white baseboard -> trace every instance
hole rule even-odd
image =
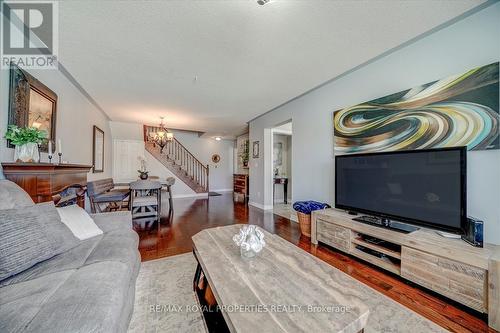
[[[273,208],[273,206],[271,205],[262,205],[262,204],[250,201],[247,203],[251,206],[258,208],[262,210],[272,210]]]
[[[284,204],[284,200],[282,199],[279,199],[275,200],[274,204]],[[290,198],[288,198],[287,201],[288,204],[291,204],[292,203],[292,199]]]
[[[208,197],[208,193],[195,193],[191,194],[174,194],[172,197],[173,199],[182,198],[201,197]]]
[[[233,189],[231,188],[229,189],[218,189],[210,190],[210,192],[233,192]]]

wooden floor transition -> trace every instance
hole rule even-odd
[[[488,328],[485,316],[408,282],[360,260],[323,245],[315,246],[311,244],[309,238],[300,235],[298,224],[280,216],[240,203],[233,203],[231,195],[227,194],[221,196],[206,198],[187,198],[174,200],[174,212],[169,216],[162,217],[160,225],[156,223],[152,225],[141,223],[134,223],[134,227],[140,236],[139,250],[144,261],[191,252],[192,248],[191,236],[203,229],[234,224],[254,224],[280,236],[367,285],[375,289],[396,301],[453,332],[496,332]],[[168,206],[163,209],[163,214],[168,215]]]

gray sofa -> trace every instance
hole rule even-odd
[[[131,216],[128,211],[91,215],[97,225],[103,230],[104,234],[82,241],[78,241],[78,245],[65,252],[38,263],[22,272],[0,281],[0,332],[126,332],[132,314],[135,294],[135,284],[140,266],[140,255],[138,251],[138,234],[132,230]],[[16,208],[16,201],[26,202],[26,193],[19,188],[10,186],[8,191],[0,191],[0,209]]]

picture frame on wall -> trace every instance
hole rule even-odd
[[[254,159],[257,158],[259,158],[259,141],[254,141],[252,146],[252,150],[253,154],[252,155]]]
[[[39,151],[44,152],[48,152],[48,141],[52,141],[53,146],[55,144],[56,130],[57,94],[34,77],[27,72],[16,65],[11,63],[10,68],[9,95],[9,104],[8,125],[15,125],[19,127],[33,127],[46,132],[48,140],[40,144]],[[8,148],[13,148],[9,141],[7,143]]]
[[[496,62],[467,70],[459,74],[426,83],[369,101],[335,111],[333,118],[334,140],[334,151],[335,155],[357,153],[370,153],[384,151],[407,150],[466,146],[468,150],[500,150],[500,109],[499,105],[500,63]],[[362,119],[364,126],[359,126]]]
[[[93,164],[93,173],[102,173],[104,170],[104,133],[101,129],[94,125],[93,128]]]

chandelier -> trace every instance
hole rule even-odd
[[[173,141],[173,133],[168,131],[165,127],[163,120],[164,120],[164,117],[160,117],[161,121],[159,126],[159,130],[155,132],[150,132],[149,134],[152,141],[160,147],[160,152],[162,152],[164,147],[170,142]]]

